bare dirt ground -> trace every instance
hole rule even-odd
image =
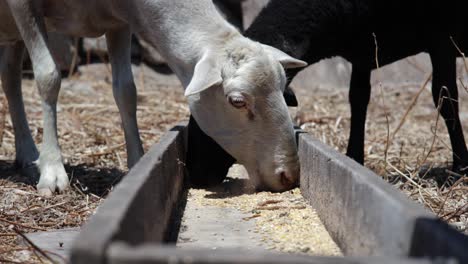
[[[127,168],[123,133],[121,129],[120,118],[112,96],[110,70],[101,63],[80,68],[80,73],[63,80],[58,109],[60,143],[72,182],[72,188],[65,193],[49,198],[37,196],[33,187],[23,183],[25,179],[15,174],[10,161],[14,160],[14,142],[12,126],[4,95],[0,92],[0,260],[34,263],[47,260],[30,245],[18,242],[18,236],[24,233],[80,226],[92,215],[116,182],[123,176]],[[405,87],[395,86],[380,86],[375,84],[369,109],[366,136],[366,165],[413,199],[423,204],[443,219],[465,232],[468,224],[468,187],[460,181],[452,186],[438,185],[433,175],[447,174],[446,169],[451,159],[450,146],[445,126],[433,107],[429,86],[424,89],[416,103],[407,116],[403,118],[406,109],[410,106],[422,84]],[[138,90],[138,115],[141,134],[145,149],[157,142],[161,135],[178,122],[188,118],[188,108],[177,80],[172,76],[156,74],[147,68],[135,67],[135,80]],[[294,111],[295,120],[305,129],[324,142],[345,153],[349,128],[349,108],[346,90],[335,90],[316,88],[312,87],[295,87],[300,103],[300,108]],[[40,142],[42,137],[41,114],[39,99],[34,81],[25,79],[23,83],[24,98],[31,129],[36,142]],[[236,197],[234,202],[242,205],[242,197],[257,206],[265,200],[280,200],[296,202],[295,197],[301,197],[297,189],[282,195],[270,197],[269,193]],[[289,213],[292,218],[284,218],[284,210],[266,210],[262,212],[267,222],[286,219],[299,222],[304,210],[299,208]],[[460,85],[460,100],[462,121],[466,134],[468,130],[468,92]],[[401,128],[387,148],[387,131],[394,132],[401,120],[405,121]],[[420,172],[423,166],[435,169],[423,177]]]

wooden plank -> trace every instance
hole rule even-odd
[[[340,257],[316,257],[303,255],[281,254],[269,252],[254,251],[234,250],[218,250],[182,249],[171,246],[156,244],[148,244],[136,247],[129,246],[120,242],[112,244],[109,248],[108,264],[155,264],[172,263],[209,264],[276,264],[284,263],[307,264],[372,264],[376,263],[383,264],[428,264],[433,262],[426,260],[415,260],[399,258],[373,257],[369,258],[361,257],[344,258]],[[446,263],[443,259],[439,263]]]
[[[415,229],[413,234],[412,243],[410,254],[411,257],[429,257],[433,258],[442,257],[450,257],[457,260],[460,263],[468,263],[468,236],[464,235],[440,220],[429,219],[421,218],[416,221]]]
[[[301,161],[301,190],[304,196],[316,210],[333,238],[338,244],[345,255],[388,256],[404,256],[437,258],[442,257],[455,259],[462,263],[468,263],[468,237],[450,227],[420,205],[412,201],[391,185],[382,180],[379,176],[346,156],[336,151],[308,135],[303,133],[299,137],[299,153]]]
[[[436,219],[435,217],[419,205],[411,201],[400,192],[384,181],[374,173],[353,160],[306,134],[300,134],[299,139],[299,151],[301,166],[301,190],[304,196],[316,210],[333,238],[338,244],[345,255],[388,256],[408,256],[410,251],[412,237],[416,220],[420,218]]]
[[[78,238],[72,246],[71,259],[73,263],[104,263],[106,249],[112,241],[122,240],[134,244],[151,241],[156,242],[164,242],[172,232],[171,228],[179,228],[170,220],[175,208],[181,200],[185,174],[185,125],[179,125],[174,128],[163,137],[160,142],[151,148],[131,170],[124,178],[99,208],[97,214],[93,216],[83,228]]]
[[[53,253],[55,254],[48,254],[51,258],[57,261],[57,263],[61,263],[69,257],[71,247],[73,240],[79,235],[80,228],[66,228],[64,229],[52,230],[40,232],[30,233],[25,234],[28,239],[34,244],[39,246],[42,250]],[[18,240],[21,245],[26,246],[30,246],[28,242],[22,237],[18,236]]]

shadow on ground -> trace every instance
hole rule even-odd
[[[104,196],[122,179],[125,174],[125,172],[115,168],[97,168],[87,164],[81,164],[77,165],[64,165],[71,182],[71,185],[80,191],[86,194],[94,194],[98,196]],[[36,185],[38,179],[31,179],[20,174],[18,170],[17,170],[13,161],[0,161],[0,179],[5,179],[13,182],[26,184],[29,185]]]
[[[436,167],[424,166],[419,170],[418,175],[421,179],[427,180],[432,179],[436,181],[438,186],[439,187],[446,186],[450,186],[452,185],[463,177],[467,177],[464,175],[460,174],[460,172],[453,172],[452,170],[452,166],[450,165],[448,166]]]
[[[255,188],[251,184],[251,182],[247,179],[243,179],[227,177],[221,184],[211,187],[205,189],[213,193],[205,195],[205,198],[210,199],[221,199],[240,196],[246,194],[251,194],[255,193]]]

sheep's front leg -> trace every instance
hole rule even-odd
[[[459,116],[458,91],[456,81],[456,62],[455,49],[449,41],[448,38],[440,38],[446,40],[435,48],[430,50],[430,56],[433,68],[432,94],[435,105],[440,111],[440,113],[444,119],[448,130],[452,147],[453,157],[453,170],[462,173],[468,173],[468,153]]]
[[[21,84],[22,61],[24,50],[24,46],[22,42],[19,42],[12,46],[6,47],[3,53],[3,58],[0,53],[0,72],[3,89],[7,98],[15,136],[15,143],[16,157],[15,161],[16,165],[20,170],[22,175],[26,176],[30,179],[31,183],[35,183],[40,175],[36,165],[39,157],[39,153],[36,147],[27,122],[22,95]]]
[[[371,69],[362,69],[353,65],[349,95],[349,100],[351,107],[351,125],[347,151],[347,155],[363,165],[364,162],[364,151],[365,129],[366,114],[371,92],[370,79]]]
[[[136,110],[137,106],[136,99],[136,88],[134,83],[131,65],[131,33],[128,27],[122,29],[106,33],[107,42],[110,60],[112,68],[113,84],[113,89],[114,97],[120,113],[125,136],[127,151],[127,164],[130,169],[139,159],[143,154],[143,150],[137,123]]]
[[[61,81],[60,74],[47,45],[46,35],[44,22],[37,9],[34,5],[35,1],[25,0],[6,0],[9,6],[30,56],[32,63],[35,76],[42,102],[43,114],[43,142],[41,148],[39,159],[40,177],[37,187],[40,194],[45,195],[51,195],[57,188],[61,191],[65,190],[69,184],[69,180],[64,168],[57,135],[56,105]]]

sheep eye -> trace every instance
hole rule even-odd
[[[245,99],[241,96],[229,96],[229,98],[228,99],[230,104],[236,108],[238,108],[238,109],[246,107],[246,103]]]

